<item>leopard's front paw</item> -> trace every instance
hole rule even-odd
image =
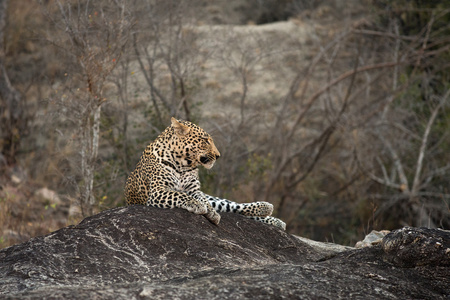
[[[221,218],[220,214],[219,214],[213,209],[209,211],[205,214],[205,217],[214,224],[217,225],[219,224]]]
[[[180,207],[186,210],[195,214],[198,214],[203,215],[208,213],[208,209],[206,205],[198,200],[193,199],[190,201],[188,201],[182,204]]]

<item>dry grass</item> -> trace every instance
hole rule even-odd
[[[40,190],[31,183],[26,181],[16,182],[10,181],[6,183],[2,180],[0,195],[0,248],[4,248],[19,243],[25,242],[30,238],[47,234],[60,228],[68,225],[78,223],[80,218],[69,217],[69,204],[63,201],[54,201],[44,197],[36,192]]]

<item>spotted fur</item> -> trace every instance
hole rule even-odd
[[[200,189],[200,184],[197,167],[201,165],[208,169],[212,168],[215,162],[220,156],[219,152],[209,134],[199,127],[187,121],[180,121],[172,118],[171,125],[146,147],[135,169],[128,177],[125,188],[125,194],[127,205],[138,204],[156,207],[165,208],[179,207],[194,213],[203,215],[213,223],[217,225],[220,221],[219,212],[229,212],[238,213],[261,222],[273,225],[285,230],[285,222],[271,216],[273,209],[272,204],[266,202],[238,203],[204,194]]]

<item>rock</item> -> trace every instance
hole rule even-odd
[[[411,267],[428,265],[439,266],[446,266],[450,267],[450,231],[437,229],[419,228],[404,227],[385,236],[382,241],[382,248],[386,254],[386,258],[395,265],[401,267]]]
[[[51,204],[57,205],[61,205],[62,203],[61,199],[60,198],[56,192],[45,187],[38,189],[35,193],[35,195],[43,199]]]
[[[322,254],[324,258],[329,257],[341,252],[352,250],[354,249],[353,247],[345,246],[332,243],[324,242],[320,242],[312,240],[306,238],[293,235],[293,236],[297,238],[311,247],[318,253],[316,254]]]
[[[390,231],[386,230],[378,231],[372,230],[369,234],[365,236],[364,240],[356,243],[355,247],[358,248],[370,247],[378,244],[382,242],[383,237],[387,235]]]
[[[82,211],[80,206],[79,203],[77,203],[73,201],[71,201],[68,212],[68,216],[72,218],[78,218],[78,220],[81,219],[82,215]]]
[[[26,171],[21,167],[17,165],[16,165],[11,168],[8,168],[7,174],[8,172],[10,175],[11,180],[14,184],[18,185],[26,181],[27,177]]]
[[[64,228],[42,237],[34,238],[25,243],[0,250],[0,297],[36,299],[48,298],[57,299],[88,299],[92,298],[131,299],[230,299],[242,298],[263,299],[273,298],[332,299],[362,298],[367,299],[443,299],[450,296],[450,268],[432,264],[404,269],[385,261],[385,254],[380,245],[362,249],[345,249],[317,243],[307,243],[272,226],[260,223],[235,214],[222,214],[220,226],[213,225],[203,217],[180,209],[166,210],[142,206],[131,206],[109,210],[83,220],[79,225]]]

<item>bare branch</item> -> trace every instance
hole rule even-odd
[[[329,89],[344,80],[359,73],[377,69],[386,68],[390,68],[395,66],[399,64],[398,62],[389,62],[385,63],[382,63],[371,65],[366,66],[353,70],[345,72],[330,82],[321,89],[315,93],[309,98],[305,101],[306,104],[294,122],[291,128],[292,128],[287,137],[287,141],[291,140],[295,130],[301,121],[302,121],[306,114],[310,109],[314,102],[324,93]]]
[[[430,135],[431,128],[437,116],[439,110],[450,94],[450,88],[442,98],[438,105],[436,106],[431,115],[426,126],[418,156],[416,166],[416,170],[413,182],[413,185],[411,190],[413,195],[417,193],[420,185],[420,179],[422,168],[423,162],[428,141],[429,133]]]
[[[409,193],[410,190],[406,174],[404,170],[403,165],[397,153],[389,141],[380,135],[378,134],[379,139],[382,141],[389,151],[391,155],[394,162],[394,164],[399,175],[401,190],[407,193]]]
[[[385,179],[382,179],[378,177],[371,172],[369,172],[367,173],[372,180],[380,184],[393,188],[400,190],[404,189],[403,188],[402,185],[394,183],[389,180]]]

